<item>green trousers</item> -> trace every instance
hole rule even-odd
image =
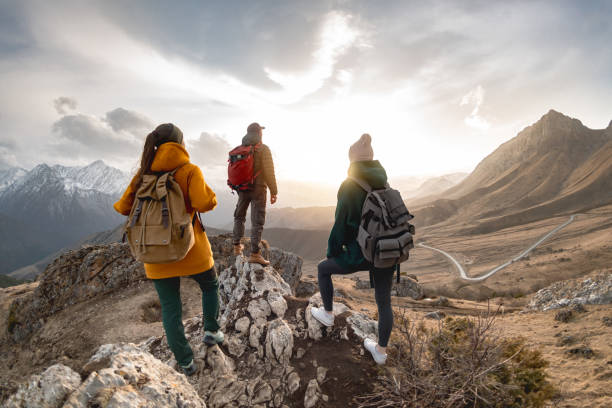
[[[185,366],[189,364],[193,358],[193,352],[185,336],[182,320],[182,306],[180,292],[180,278],[177,277],[162,279],[154,279],[153,281],[159,297],[162,311],[162,315],[163,325],[169,346],[179,364]],[[195,275],[188,276],[196,281],[199,285],[202,292],[202,302],[204,326],[204,330],[214,332],[219,329],[218,319],[219,311],[218,282],[215,269],[214,267],[209,270]]]

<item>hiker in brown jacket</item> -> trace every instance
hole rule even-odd
[[[248,262],[257,263],[268,266],[269,261],[265,260],[261,253],[260,246],[261,238],[265,221],[266,211],[267,189],[270,189],[270,203],[274,204],[277,200],[277,186],[272,155],[268,146],[262,143],[262,127],[257,123],[251,123],[247,129],[247,133],[242,140],[242,146],[256,146],[254,157],[254,174],[256,174],[254,189],[249,191],[238,191],[238,202],[234,214],[233,242],[235,255],[241,255],[244,246],[239,242],[244,235],[247,209],[251,204],[251,254]]]

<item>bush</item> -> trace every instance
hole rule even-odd
[[[522,338],[503,339],[494,330],[497,312],[489,312],[477,318],[448,318],[433,329],[427,329],[422,322],[418,324],[411,322],[404,314],[397,318],[396,333],[388,350],[389,356],[373,392],[356,398],[357,406],[364,408],[406,407],[478,407],[482,408],[541,407],[552,397],[555,391],[549,382],[545,370],[548,364],[542,357],[540,351],[529,349]]]

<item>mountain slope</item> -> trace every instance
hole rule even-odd
[[[612,202],[612,182],[609,175],[612,158],[609,145],[612,138],[612,128],[594,130],[584,127],[581,122],[551,110],[536,123],[520,132],[516,137],[505,143],[484,159],[465,180],[444,193],[445,198],[434,201],[415,209],[419,225],[430,225],[442,222],[478,222],[477,232],[483,232],[536,220],[557,214],[579,211]]]

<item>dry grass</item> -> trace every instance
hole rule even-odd
[[[373,393],[357,397],[357,406],[361,408],[408,407],[456,408],[471,407],[540,407],[553,396],[554,390],[548,381],[544,368],[548,365],[539,352],[529,349],[521,338],[504,339],[494,330],[497,314],[489,309],[486,314],[476,318],[446,319],[433,329],[428,329],[423,323],[415,324],[403,315],[398,320],[396,334],[387,365],[380,376]]]

